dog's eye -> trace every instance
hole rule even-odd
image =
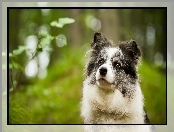
[[[116,62],[115,60],[114,65],[115,66],[119,68],[121,67],[121,62],[120,64],[117,60]]]
[[[103,58],[99,60],[98,63],[100,65],[104,63],[104,59]]]

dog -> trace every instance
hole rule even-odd
[[[150,124],[147,114],[144,108],[144,98],[139,83],[138,66],[140,63],[141,55],[141,51],[137,44],[134,40],[126,41],[119,42],[118,46],[114,46],[114,43],[106,38],[103,34],[97,32],[94,35],[93,41],[91,44],[91,50],[86,53],[89,57],[85,67],[85,78],[83,84],[83,95],[81,103],[81,115],[83,119],[85,124],[89,124],[84,126],[84,131],[89,132],[153,132],[153,126],[149,125],[120,125],[123,124]],[[104,124],[102,125],[88,125],[90,124]],[[116,124],[114,125],[105,125],[107,124]]]

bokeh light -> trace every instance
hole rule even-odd
[[[93,16],[92,15],[88,15],[86,18],[85,23],[86,21],[86,25],[94,31],[96,32],[100,30],[101,28],[101,21]]]
[[[25,74],[29,77],[35,77],[36,76],[38,71],[37,61],[38,60],[34,59],[30,61],[29,62],[25,68]]]
[[[159,66],[163,64],[163,55],[159,52],[157,52],[154,57],[154,61],[156,65],[160,65]]]
[[[149,45],[153,45],[155,41],[155,34],[156,32],[154,27],[152,26],[147,26],[146,31],[147,44]]]
[[[66,36],[62,34],[59,34],[56,39],[56,43],[58,47],[63,47],[65,44],[66,46],[66,42],[67,44]]]
[[[39,67],[44,68],[46,68],[48,66],[49,62],[49,54],[45,51],[44,51],[38,54],[38,61]]]
[[[26,50],[26,52],[30,59],[31,55],[32,57],[32,52],[33,54],[36,48],[37,44],[38,41],[37,36],[33,35],[29,36],[28,36],[25,41],[26,46],[28,50]]]

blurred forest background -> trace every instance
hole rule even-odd
[[[155,9],[9,9],[9,28],[8,32],[9,38],[9,88],[9,124],[84,124],[80,116],[80,103],[82,95],[83,70],[86,61],[85,54],[90,48],[90,44],[93,38],[94,32],[100,32],[104,34],[116,44],[120,41],[134,39],[138,43],[141,48],[143,53],[142,62],[139,69],[142,90],[145,98],[145,105],[147,112],[152,124],[166,124],[166,67],[167,29],[167,9]]]

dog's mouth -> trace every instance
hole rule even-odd
[[[102,78],[101,78],[97,80],[99,86],[102,87],[111,87],[111,83],[109,83],[106,79]]]

